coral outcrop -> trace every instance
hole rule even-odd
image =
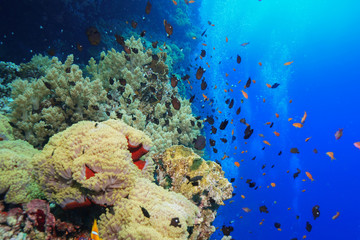
[[[34,157],[39,161],[37,165],[38,171],[38,179],[45,192],[48,199],[55,202],[64,208],[68,209],[85,206],[89,206],[93,203],[105,206],[111,206],[119,199],[126,197],[133,186],[136,178],[143,176],[140,172],[139,166],[145,171],[151,167],[149,161],[138,165],[139,158],[147,152],[152,145],[151,139],[143,133],[127,125],[121,121],[112,120],[99,123],[88,121],[82,121],[57,134],[52,137],[41,153]]]
[[[33,173],[34,165],[36,160],[32,157],[40,151],[33,148],[33,146],[26,142],[21,140],[4,140],[0,142],[0,193],[5,195],[4,201],[7,203],[17,204],[26,203],[33,199],[43,197],[41,189],[34,178]]]
[[[200,208],[203,221],[193,229],[199,232],[199,237],[196,239],[208,239],[215,230],[215,227],[210,224],[214,221],[216,215],[216,211],[220,205],[224,205],[223,201],[232,197],[233,188],[230,182],[225,177],[220,165],[211,161],[206,161],[196,154],[190,149],[183,146],[175,146],[168,148],[164,153],[155,156],[154,160],[158,166],[156,172],[157,174],[156,178],[160,186],[175,192],[180,193],[190,200]]]

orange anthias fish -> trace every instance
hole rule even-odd
[[[332,159],[330,160],[335,160],[334,155],[334,153],[332,152],[326,152],[326,154]]]
[[[359,149],[360,149],[360,142],[355,142],[354,145],[356,147]]]
[[[235,166],[238,167],[240,166],[240,163],[238,162],[234,162]]]
[[[311,181],[315,181],[314,180],[312,176],[309,172],[305,172],[306,175]]]
[[[301,120],[302,125],[305,121],[307,117],[307,115],[306,111],[305,111],[303,116]]]
[[[228,37],[226,37],[226,42],[228,42]]]
[[[279,118],[279,114],[277,113],[275,113],[275,115],[278,119]]]
[[[247,213],[248,213],[252,210],[250,209],[251,208],[245,207],[241,209]]]
[[[268,141],[264,140],[263,142],[268,145],[270,146],[271,145]]]
[[[97,222],[95,218],[92,228],[91,233],[91,240],[102,240],[99,236]]]
[[[294,61],[290,61],[292,62],[287,62],[283,64],[286,66],[291,65]]]
[[[294,118],[288,118],[288,121],[290,121]]]
[[[266,83],[266,86],[269,88],[273,87],[270,85],[271,84]]]
[[[278,137],[280,136],[280,133],[279,133],[275,131],[274,130],[274,134]]]
[[[332,220],[334,220],[338,218],[340,214],[338,211],[332,218]]]
[[[177,5],[177,2],[174,0],[173,1],[174,5]]]
[[[246,99],[248,99],[248,95],[245,91],[241,90],[243,95]]]
[[[312,138],[310,137],[309,137],[305,139],[305,142],[307,142]]]
[[[245,42],[247,43],[242,43],[241,46],[245,46],[249,44],[251,42]]]
[[[260,65],[258,66],[262,66],[262,63],[261,62],[257,63]]]
[[[303,126],[303,124],[299,123],[293,123],[293,126],[297,128],[302,128]]]

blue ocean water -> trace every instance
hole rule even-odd
[[[164,33],[162,21],[171,17],[176,8],[171,0],[153,1],[152,14],[141,20],[144,15],[144,7],[147,1],[91,1],[96,5],[65,5],[53,3],[41,8],[23,0],[23,8],[17,8],[7,1],[7,7],[11,6],[12,19],[17,19],[1,26],[1,52],[1,60],[19,63],[29,60],[34,53],[45,53],[50,47],[56,49],[56,56],[63,60],[67,55],[76,51],[75,42],[87,42],[83,29],[100,21],[106,22],[102,36],[109,36],[122,31],[117,24],[121,21],[135,19],[148,29],[149,41],[154,39],[173,42],[182,47],[192,47],[181,66],[184,70],[190,63],[193,68],[187,73],[191,75],[192,90],[188,89],[187,96],[195,94],[194,111],[203,118],[214,116],[217,134],[211,134],[211,124],[205,123],[203,132],[207,138],[215,140],[216,144],[213,148],[207,143],[205,157],[220,162],[228,179],[234,178],[235,196],[219,209],[214,225],[219,228],[210,239],[219,239],[223,237],[222,226],[233,226],[231,236],[235,239],[302,239],[305,234],[308,239],[360,239],[359,183],[360,151],[352,143],[360,141],[360,110],[359,106],[360,76],[359,57],[360,51],[359,2],[349,0],[339,1],[309,0],[297,1],[243,0],[229,1],[209,0],[195,1],[188,12],[193,26],[207,32],[191,45],[186,38],[187,26],[178,26],[169,40]],[[201,90],[201,81],[193,79],[198,65],[206,69],[204,76],[208,86],[206,90]],[[255,132],[247,141],[243,137],[246,126],[239,121],[244,118]],[[86,63],[91,54],[87,52],[76,52],[77,63]],[[291,123],[300,122],[305,110],[308,116],[302,128],[294,128]],[[314,220],[311,209],[316,205],[320,205],[320,217]],[[344,128],[344,135],[337,141],[333,135],[340,128]],[[207,56],[201,61],[197,58],[201,50],[206,50]],[[259,188],[255,190],[245,182],[250,178]],[[219,130],[220,122],[229,121],[225,130]],[[249,77],[254,81],[249,88],[243,89]],[[234,107],[229,109],[226,99],[234,99]],[[259,207],[265,205],[270,213],[260,213]],[[331,161],[325,152],[333,152],[336,160]],[[267,84],[280,83],[276,89],[267,88]],[[212,105],[202,97],[202,92],[213,101]],[[314,182],[308,179],[304,172],[311,172]],[[302,171],[296,179],[292,178],[298,168]],[[308,221],[313,227],[309,233],[305,227]],[[297,147],[300,154],[290,153],[290,149]],[[281,223],[281,231],[274,227],[274,223]],[[243,97],[241,89],[248,93],[248,100]],[[236,63],[237,55],[241,56],[241,64]],[[242,111],[238,116],[235,112],[240,106]],[[109,47],[100,46],[96,53]],[[341,216],[332,220],[337,211]],[[274,131],[280,132],[280,137],[274,136]],[[265,122],[274,122],[272,128]],[[248,213],[244,212],[245,207],[252,210]],[[6,22],[6,17],[1,15],[2,22]],[[283,64],[293,61],[288,67]],[[228,139],[225,144],[221,138]],[[265,139],[271,146],[264,144]]]
[[[209,19],[217,25],[207,33],[206,43],[215,47],[215,57],[210,61],[211,71],[206,74],[207,80],[227,89],[234,83],[234,93],[212,92],[220,109],[226,109],[223,114],[217,114],[220,119],[234,119],[234,126],[225,130],[227,135],[234,129],[238,139],[232,144],[224,144],[217,149],[220,154],[210,153],[211,159],[220,159],[225,151],[229,157],[221,162],[228,177],[236,177],[236,195],[233,203],[229,203],[219,211],[221,215],[215,220],[218,225],[234,226],[233,239],[281,239],[302,238],[304,234],[310,239],[360,239],[360,225],[358,203],[359,194],[357,190],[359,182],[360,152],[352,143],[359,141],[360,126],[360,111],[357,105],[360,87],[360,70],[358,63],[360,32],[358,11],[360,4],[352,1],[203,1],[200,10],[204,26]],[[257,81],[247,91],[250,99],[245,99],[240,117],[233,115],[243,96],[239,93],[249,76]],[[254,130],[254,135],[245,146],[242,137],[245,126],[238,122],[244,116]],[[299,122],[306,110],[308,116],[302,129],[296,129],[291,125],[293,121]],[[244,181],[250,178],[263,188],[256,190],[249,188]],[[229,110],[224,102],[225,98],[235,98],[235,109]],[[315,204],[320,206],[320,217],[314,220],[312,216],[312,208]],[[344,136],[339,140],[335,140],[334,134],[340,128],[344,128]],[[239,67],[234,61],[236,53],[243,57]],[[280,83],[278,89],[268,89],[265,84]],[[259,209],[260,205],[266,205],[270,213],[260,213]],[[295,181],[292,176],[298,167],[302,172]],[[308,233],[305,228],[307,220],[313,226],[312,231]],[[331,161],[325,152],[334,152],[336,160]],[[239,150],[235,151],[234,145],[243,150],[249,150],[248,154],[239,154]],[[310,182],[305,174],[306,170],[312,174],[314,181]],[[298,147],[300,154],[289,153],[292,147]],[[331,220],[338,210],[341,214],[337,220]],[[281,232],[274,227],[275,222],[281,223]],[[212,239],[220,239],[221,233],[212,235]],[[243,206],[253,210],[249,213],[244,213]],[[275,122],[271,129],[264,122]],[[283,66],[287,61],[295,61],[290,66]],[[265,188],[272,182],[276,183],[276,187]],[[240,168],[234,167],[234,161],[240,162]],[[269,141],[271,146],[264,145],[263,140]],[[280,132],[280,136],[276,137],[272,131]],[[246,42],[251,43],[244,47],[239,45]],[[261,138],[257,134],[264,134],[266,138]],[[318,154],[313,153],[314,148],[318,149]],[[292,122],[288,122],[289,117],[294,118]],[[307,142],[303,141],[308,137],[312,138]],[[275,113],[279,113],[279,118],[275,118]],[[222,61],[222,66],[216,63]],[[255,155],[257,160],[251,160]],[[230,76],[225,77],[226,71]],[[247,198],[241,199],[242,194]],[[283,154],[278,156],[280,150]],[[263,224],[259,225],[263,218]]]

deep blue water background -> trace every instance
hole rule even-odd
[[[219,115],[220,120],[234,118],[234,126],[227,127],[227,136],[234,129],[238,138],[236,142],[218,147],[218,154],[210,153],[210,159],[221,159],[224,151],[231,157],[221,161],[227,176],[236,178],[235,202],[229,203],[220,210],[220,214],[216,221],[218,226],[233,226],[235,230],[232,234],[234,239],[289,239],[306,235],[308,239],[360,239],[359,200],[359,184],[360,150],[352,145],[360,139],[360,109],[358,105],[360,88],[359,47],[360,38],[359,15],[360,3],[352,1],[226,1],[211,0],[202,2],[201,11],[204,26],[210,19],[216,26],[208,31],[206,43],[211,47],[215,46],[215,57],[208,61],[212,69],[206,73],[207,80],[228,89],[224,82],[236,84],[239,79],[243,81],[234,88],[234,93],[225,93],[221,91],[209,93],[218,99],[217,106],[225,111]],[[245,117],[255,131],[246,146],[242,137],[245,126],[238,122],[239,117],[233,115],[239,104],[243,107],[240,118]],[[243,98],[240,92],[249,76],[257,81],[246,91],[250,97],[242,105],[238,102]],[[305,110],[308,116],[303,129],[295,129],[290,123],[300,121]],[[317,203],[320,207],[321,216],[313,221],[311,209]],[[250,189],[244,181],[250,178],[263,188],[256,190]],[[229,111],[224,102],[229,96],[235,98],[235,108]],[[344,128],[344,136],[339,140],[335,140],[334,134],[339,128]],[[265,84],[281,83],[277,89],[268,89]],[[259,212],[260,205],[267,205],[269,214]],[[297,147],[301,153],[297,155],[289,153],[291,147]],[[309,234],[305,229],[307,220],[314,226]],[[305,171],[309,171],[316,181],[310,182],[305,175]],[[242,55],[242,63],[238,66],[235,62],[236,54]],[[292,176],[298,167],[302,172],[295,181]],[[336,160],[332,161],[325,153],[329,151],[334,152]],[[272,129],[263,124],[268,121],[275,122]],[[248,207],[253,210],[249,213],[242,212],[241,207]],[[338,210],[341,216],[335,220],[330,219]],[[281,233],[274,226],[274,222],[281,223]],[[276,188],[265,188],[272,182],[276,183]],[[248,149],[251,154],[240,154],[239,151]],[[295,61],[290,67],[282,65],[289,61]],[[266,139],[273,145],[267,146],[261,142]],[[233,165],[235,161],[242,163],[239,169]],[[212,239],[221,239],[221,234],[214,234]],[[280,138],[272,134],[274,130],[280,132]],[[245,48],[239,45],[245,42],[251,42]],[[259,137],[259,133],[265,134],[265,139]],[[303,140],[308,137],[312,137],[308,143]],[[281,149],[283,153],[281,156],[276,155]],[[281,116],[277,120],[275,116],[276,112]],[[262,227],[258,223],[265,218]],[[295,119],[291,122],[286,121],[290,117]],[[240,150],[234,152],[235,144]],[[266,168],[261,170],[262,164],[266,164]],[[318,154],[313,153],[314,148],[318,150]],[[229,77],[225,78],[225,72],[229,73]],[[256,160],[251,160],[252,156],[257,156]],[[263,66],[259,67],[258,62],[262,62]],[[245,195],[245,199],[240,198],[241,194]],[[222,60],[222,66],[216,63]],[[264,97],[267,103],[261,102]],[[233,59],[225,60],[233,55]],[[274,169],[269,167],[275,163]],[[209,137],[214,137],[207,131]],[[294,102],[289,104],[290,98]],[[227,36],[229,41],[225,42]],[[298,221],[296,215],[300,216]]]
[[[352,145],[360,139],[360,109],[359,105],[360,79],[359,57],[360,53],[359,2],[352,0],[337,1],[333,0],[273,0],[198,0],[190,6],[192,24],[202,30],[207,29],[206,36],[193,41],[192,52],[185,59],[183,68],[187,68],[190,58],[192,66],[190,73],[193,90],[188,92],[187,97],[195,93],[194,112],[204,118],[211,115],[215,116],[215,127],[219,127],[221,121],[235,119],[223,131],[218,129],[218,134],[210,134],[210,125],[206,122],[204,132],[208,138],[216,140],[217,155],[207,144],[206,158],[220,162],[228,178],[235,178],[235,197],[220,209],[215,225],[220,228],[211,238],[220,240],[223,235],[220,230],[223,225],[234,227],[233,238],[237,240],[289,239],[306,235],[308,239],[360,239],[359,183],[360,151]],[[168,40],[165,35],[162,21],[171,17],[176,8],[170,0],[153,1],[152,13],[142,22],[146,1],[131,0],[127,1],[88,1],[97,3],[83,8],[74,4],[65,6],[59,2],[45,4],[41,1],[2,1],[0,7],[0,27],[0,60],[18,62],[29,61],[34,53],[45,53],[50,48],[55,48],[57,57],[63,60],[69,54],[74,53],[78,64],[87,62],[90,56],[97,57],[99,51],[108,49],[109,45],[90,46],[84,33],[87,27],[99,24],[100,20],[108,23],[102,25],[100,31],[104,38],[128,31],[119,22],[135,20],[139,22],[138,33],[142,29],[148,30],[147,40],[173,41],[182,48],[190,41],[184,37],[187,28],[174,25],[174,35]],[[205,91],[200,90],[200,82],[193,77],[199,65],[208,70],[204,75],[208,86]],[[254,134],[245,142],[243,138],[245,126],[238,121],[244,117],[254,130]],[[250,97],[241,104],[241,92],[249,76],[257,81],[246,90]],[[302,129],[295,129],[291,123],[300,121],[305,110],[309,115]],[[320,207],[321,216],[314,221],[311,210],[317,203]],[[92,51],[76,52],[75,42],[79,42]],[[251,178],[260,188],[254,191],[244,182]],[[334,134],[340,128],[344,128],[344,136],[339,140],[335,140]],[[233,97],[236,104],[230,110],[224,101]],[[208,55],[201,61],[195,59],[203,48]],[[202,92],[215,102],[211,105],[202,101]],[[305,225],[308,220],[314,227],[309,234],[305,229]],[[281,85],[276,89],[268,89],[265,84],[277,83]],[[269,213],[259,213],[260,205],[267,205]],[[312,174],[316,181],[310,182],[305,175],[306,170]],[[302,172],[295,181],[292,176],[298,167]],[[329,151],[334,152],[336,160],[332,161],[325,153]],[[291,147],[298,147],[299,155],[289,153]],[[341,216],[335,220],[330,219],[338,210]],[[281,233],[274,226],[274,222],[281,223]],[[243,58],[241,64],[236,63],[237,53]],[[264,122],[274,122],[274,127],[270,129]],[[240,116],[234,114],[240,105],[242,109]],[[283,66],[287,61],[295,61],[291,66]],[[248,207],[253,211],[245,213],[242,207]],[[235,160],[242,164],[238,169],[234,164]],[[220,138],[228,138],[228,143],[222,143]],[[276,187],[266,188],[272,182],[276,183]],[[231,130],[237,138],[232,142]],[[281,134],[278,138],[273,134],[275,130]],[[264,145],[263,140],[269,141],[271,146]],[[240,45],[246,42],[251,42],[246,47]],[[308,137],[312,137],[308,143],[303,140]],[[214,27],[208,25],[208,21],[214,23]],[[221,161],[225,153],[229,157]],[[286,121],[291,117],[295,119],[291,122]],[[314,148],[318,150],[318,154],[313,153]],[[263,226],[258,224],[264,218]],[[265,134],[263,139],[257,134]],[[281,115],[277,119],[275,113]],[[278,156],[280,150],[283,154]]]

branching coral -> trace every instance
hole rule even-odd
[[[217,163],[203,160],[200,156],[196,154],[190,149],[183,146],[174,146],[169,148],[161,155],[157,155],[154,159],[158,166],[157,173],[157,178],[159,185],[182,194],[186,197],[194,202],[201,210],[203,221],[193,230],[201,232],[198,239],[207,239],[216,230],[210,223],[215,219],[216,211],[220,205],[224,205],[223,201],[232,197],[232,193],[233,189],[228,180],[224,177],[224,173],[221,168]]]

